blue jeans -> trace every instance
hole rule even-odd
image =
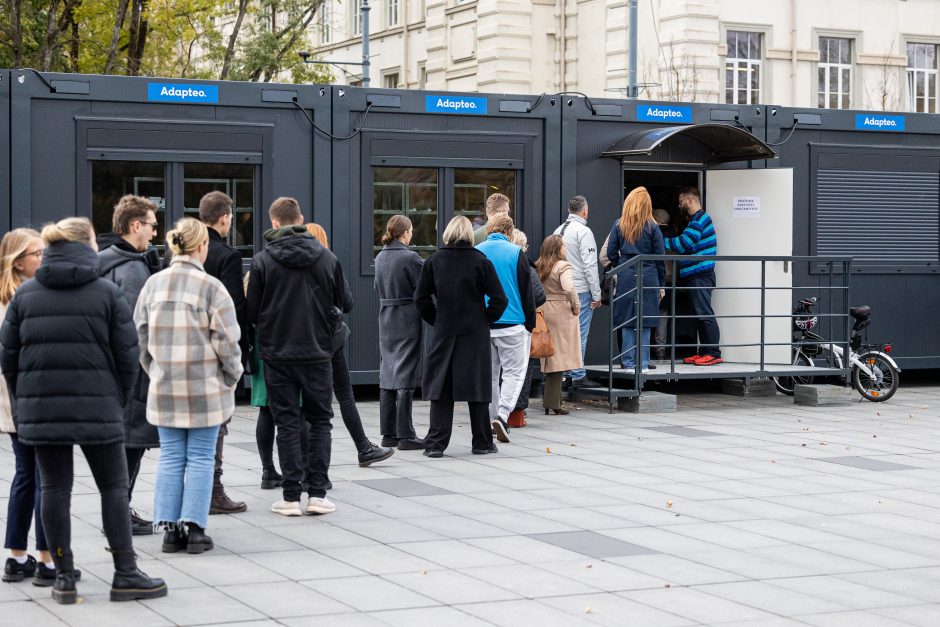
[[[7,514],[5,548],[19,550],[27,550],[27,543],[31,522],[35,520],[36,551],[44,551],[48,549],[41,518],[41,486],[38,466],[36,461],[34,448],[19,442],[17,434],[10,434],[12,447],[15,457],[15,473],[11,483]]]
[[[623,350],[627,352],[621,357],[621,361],[624,368],[630,370],[635,369],[636,341],[636,329],[633,327],[624,327],[621,329]],[[650,361],[650,344],[651,328],[644,328],[642,331],[642,354],[641,369],[648,369]]]
[[[192,522],[205,529],[207,525],[212,491],[216,444],[220,424],[212,427],[190,429],[158,427],[160,442],[160,457],[155,486],[153,525],[173,523]]]
[[[588,336],[594,310],[589,307],[592,300],[590,292],[578,293],[580,305],[579,319],[582,362],[586,363],[585,355]],[[586,375],[585,369],[581,368],[568,371],[565,376],[570,376],[572,380],[578,380],[583,379]]]

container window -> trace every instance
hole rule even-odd
[[[377,167],[373,170],[373,258],[382,248],[381,239],[387,223],[391,216],[398,214],[407,216],[412,222],[413,228],[411,248],[426,258],[437,249],[438,213],[438,184],[439,170],[435,168],[413,168]]]
[[[92,222],[96,233],[112,233],[112,219],[114,207],[122,196],[130,194],[146,197],[158,207],[155,212],[158,224],[158,232],[153,241],[161,250],[165,238],[166,216],[166,198],[165,163],[159,162],[108,161],[92,161]]]
[[[515,220],[516,199],[515,195],[516,185],[516,170],[470,169],[454,169],[454,215],[462,215],[470,219],[475,229],[486,222],[485,209],[486,198],[495,193],[502,193],[510,199],[510,215]]]
[[[184,167],[184,183],[183,187],[184,205],[184,215],[198,218],[200,200],[206,194],[212,191],[221,191],[233,198],[234,214],[231,229],[226,239],[228,243],[236,248],[243,257],[250,258],[254,253],[254,166],[245,164],[186,163]]]

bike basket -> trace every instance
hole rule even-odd
[[[804,333],[803,342],[814,342],[801,345],[803,353],[808,356],[816,356],[821,352],[822,348],[820,344],[816,344],[815,342],[822,342],[825,340],[817,334],[808,331]]]

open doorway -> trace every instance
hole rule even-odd
[[[701,187],[702,171],[653,170],[624,170],[623,194],[624,199],[634,188],[644,186],[651,196],[654,212],[658,209],[666,211],[669,216],[668,226],[661,227],[665,236],[674,236],[680,234],[688,224],[688,216],[683,214],[678,207],[679,191],[686,187]],[[696,344],[695,320],[681,317],[691,315],[691,304],[687,295],[681,291],[668,290],[660,305],[662,313],[668,314],[660,317],[660,327],[652,337],[651,357],[655,360],[669,359],[671,344]],[[690,347],[676,347],[675,357],[679,359],[695,354],[695,349]],[[672,275],[672,264],[667,264],[667,284],[673,285],[675,279]],[[676,316],[673,335],[673,324],[672,319],[673,310]]]

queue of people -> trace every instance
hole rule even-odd
[[[184,217],[166,235],[166,260],[160,260],[151,244],[159,227],[154,204],[139,196],[123,196],[114,208],[113,233],[97,236],[86,218],[68,218],[37,231],[16,228],[0,242],[0,367],[7,393],[0,394],[0,428],[10,434],[17,463],[8,508],[4,581],[49,586],[57,603],[76,603],[80,575],[71,552],[69,507],[73,474],[72,447],[80,445],[101,494],[103,526],[115,567],[110,599],[118,601],[166,596],[167,584],[138,570],[131,536],[164,531],[162,550],[198,555],[215,548],[208,531],[210,514],[245,512],[247,504],[230,499],[221,483],[225,426],[235,413],[235,390],[245,371],[251,375],[252,405],[259,407],[256,436],[262,468],[261,489],[282,489],[270,511],[285,516],[332,514],[337,507],[329,498],[334,393],[362,467],[389,459],[396,451],[420,450],[429,458],[442,458],[451,441],[456,402],[468,403],[472,455],[497,454],[496,442],[510,443],[510,429],[524,427],[535,367],[544,373],[544,414],[566,415],[561,390],[566,372],[575,387],[587,385],[583,361],[592,311],[601,304],[596,244],[587,223],[589,208],[584,196],[570,199],[568,220],[542,242],[536,262],[527,258],[528,239],[514,224],[509,198],[495,193],[486,202],[487,223],[475,232],[467,217],[455,216],[443,231],[443,246],[426,260],[409,248],[414,225],[401,214],[389,219],[376,260],[375,289],[379,303],[380,447],[367,438],[357,407],[344,350],[351,331],[343,319],[353,308],[352,290],[321,226],[305,223],[298,201],[284,196],[271,203],[264,249],[252,259],[250,272],[243,276],[241,255],[225,242],[232,228],[233,202],[225,193],[211,192],[200,201],[199,220]],[[638,187],[629,194],[602,250],[612,268],[637,254],[714,254],[715,232],[694,188],[679,196],[693,221],[683,234],[663,239],[647,190]],[[663,262],[643,263],[642,333],[637,337],[632,299],[616,300],[613,322],[622,326],[622,367],[650,369],[650,332],[658,326],[665,275]],[[131,508],[133,488],[146,449],[160,447],[151,522]],[[680,262],[679,281],[694,287],[696,312],[707,318],[714,279],[713,262],[691,259]],[[701,347],[694,364],[720,363],[714,318],[700,322]],[[430,428],[423,439],[415,430],[412,401],[417,388],[430,404]],[[531,341],[538,313],[544,321],[552,350],[534,355]],[[620,295],[636,288],[634,274],[622,273],[615,288]],[[27,538],[33,518],[39,560],[27,554]]]

